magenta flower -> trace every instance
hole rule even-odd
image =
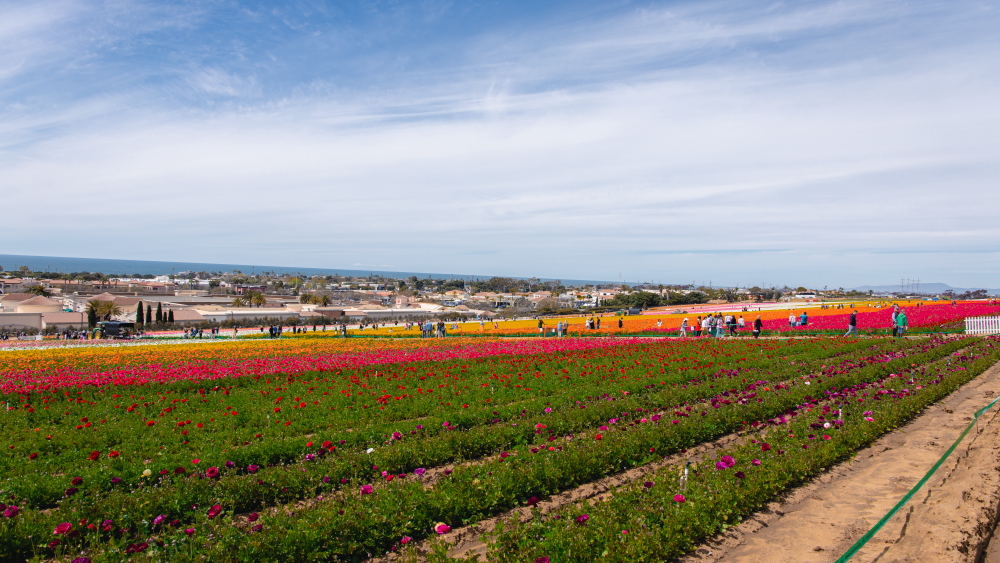
[[[412,541],[412,538],[408,536],[404,536],[400,541],[400,543],[404,545]]]
[[[252,464],[247,467],[247,471],[252,474],[257,472],[259,468],[257,465]]]
[[[589,520],[589,515],[587,514],[582,514],[576,518],[576,522],[581,525],[586,525],[587,520]]]
[[[11,519],[17,517],[19,513],[19,507],[14,505],[10,505],[4,510],[4,514],[5,518]]]
[[[219,475],[219,469],[216,467],[210,467],[206,472],[206,476],[211,479],[216,479]]]
[[[254,522],[259,518],[259,514],[255,512],[251,513],[248,517],[248,521],[252,523],[253,522]]]
[[[535,561],[535,563],[550,563],[550,559],[547,557],[543,556],[538,558]]]
[[[315,459],[315,455],[311,453],[305,455],[305,461],[312,461]]]
[[[439,535],[443,535],[447,533],[451,530],[451,527],[444,523],[439,523],[434,527],[434,531]]]
[[[235,463],[231,461],[227,460],[225,463],[225,467],[230,468],[231,468],[235,467]]]
[[[735,475],[735,477],[742,480],[744,477],[745,479],[745,475],[743,471],[736,471],[734,475]]]
[[[87,557],[77,557],[70,562],[73,563],[91,563],[91,560]]]
[[[720,461],[716,463],[716,469],[720,471],[726,469],[727,467],[725,463],[721,461]]]
[[[681,494],[676,494],[673,498],[674,501],[678,503],[682,503],[686,502],[686,498]]]
[[[401,433],[397,431],[392,433],[392,439],[395,440],[401,440],[402,436],[402,434]]]
[[[200,461],[201,460],[197,458],[192,460],[192,464],[198,464]]]
[[[643,486],[647,489],[649,489],[653,487],[654,486],[654,482],[650,481],[646,481]]]
[[[68,532],[72,529],[72,524],[65,522],[57,525],[54,531],[54,535],[60,535],[64,534]]]
[[[156,517],[155,517],[153,521],[153,526],[158,526],[164,522],[166,518],[166,515],[160,515]]]
[[[71,482],[71,484],[75,487],[80,485],[83,483],[83,479],[80,477],[74,477]]]
[[[509,458],[509,453],[505,451],[503,452],[501,452],[500,457],[502,459],[506,459],[508,456]]]
[[[184,530],[185,534],[190,537],[191,536],[195,533],[195,530],[193,528],[189,528]]]
[[[221,505],[216,504],[209,509],[208,514],[209,519],[214,519],[222,510]]]
[[[419,476],[419,475],[423,475],[426,471],[426,469],[424,468],[416,468],[414,471],[415,474]]]
[[[540,499],[536,496],[532,496],[527,499],[526,504],[530,506],[534,506],[538,503]]]
[[[761,465],[761,461],[759,459],[756,459],[752,460],[752,465],[756,466],[760,466]]]
[[[373,487],[370,485],[365,485],[361,487],[361,494],[364,495],[368,495],[373,493]]]
[[[416,425],[416,429],[419,430],[425,429],[423,428],[425,427],[421,424],[417,424],[419,425]]]
[[[725,465],[727,468],[731,467],[735,465],[735,461],[731,456],[725,455],[721,458],[721,460]]]

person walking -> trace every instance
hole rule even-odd
[[[621,317],[619,317],[618,322],[618,328],[621,329],[623,328],[623,321]]]
[[[544,324],[543,322],[540,318],[537,325],[540,337],[544,335],[543,330],[544,332]]]
[[[744,318],[741,314],[738,320],[738,328],[741,332],[745,327],[745,322]]]
[[[684,318],[682,321],[680,328],[679,337],[685,337],[686,335],[687,330],[688,326],[688,318]]]
[[[715,317],[716,333],[716,338],[725,338],[726,334],[726,330],[725,321],[721,313],[717,313]]]
[[[849,325],[847,333],[843,336],[849,336],[853,333],[856,336],[858,336],[857,327],[857,313],[855,310],[850,316],[849,321]]]
[[[754,328],[753,333],[754,339],[758,339],[762,331],[762,320],[759,314],[754,322]]]
[[[906,314],[901,308],[896,317],[897,331],[897,337],[903,337],[908,328],[908,320]]]
[[[897,320],[898,312],[898,308],[894,306],[891,316],[892,336],[895,337],[897,336],[898,328]]]
[[[693,328],[694,336],[697,337],[701,335],[703,321],[701,316],[698,316],[696,320],[695,324]]]

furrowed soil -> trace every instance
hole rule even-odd
[[[837,560],[902,498],[941,457],[972,419],[975,411],[987,405],[1000,394],[1000,364],[997,364],[899,429],[884,436],[850,460],[834,466],[808,484],[791,491],[759,513],[751,515],[740,524],[710,539],[694,552],[682,559],[683,563],[719,562],[724,563],[829,563]],[[1000,404],[981,416],[978,424],[916,495],[850,560],[857,563],[974,562],[1000,563],[1000,537],[990,546],[1000,505]]]

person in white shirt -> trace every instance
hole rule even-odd
[[[688,325],[688,318],[684,318],[682,321],[680,328],[679,337],[685,337]]]
[[[796,317],[793,312],[793,314],[790,314],[789,319],[789,326],[791,327],[795,327],[796,325]]]

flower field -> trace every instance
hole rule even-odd
[[[822,309],[814,305],[800,309],[773,309],[743,312],[738,306],[722,313],[743,316],[747,326],[740,333],[748,335],[758,314],[762,317],[765,335],[793,335],[842,334],[846,332],[851,311],[858,311],[858,330],[865,334],[884,334],[891,331],[892,305],[855,302],[856,309]],[[607,313],[601,319],[601,329],[587,329],[585,317],[561,317],[544,319],[546,334],[551,336],[561,320],[567,326],[567,335],[581,337],[607,335],[637,335],[648,334],[677,336],[682,322],[686,317],[692,327],[700,313],[650,314],[621,317],[623,326],[618,328],[618,317]],[[961,332],[964,328],[962,322],[965,317],[1000,315],[1000,305],[982,301],[958,302],[955,306],[950,303],[931,303],[916,301],[902,301],[898,303],[906,312],[911,332]],[[537,320],[497,320],[496,327],[492,321],[483,322],[447,323],[448,336],[539,336]],[[391,325],[362,331],[352,330],[352,334],[366,336],[420,337],[420,327],[409,328]],[[805,310],[810,318],[807,326],[791,327],[788,322],[789,314],[799,316]],[[298,334],[286,334],[285,337],[296,338],[333,337],[332,333],[307,332]]]
[[[1000,359],[1000,340],[988,338],[926,339],[578,339],[447,338],[422,340],[289,338],[244,342],[7,351],[0,354],[0,471],[0,561],[361,561],[392,552],[412,559],[418,542],[632,468],[650,468],[647,479],[623,487],[601,503],[566,506],[496,530],[489,539],[491,559],[499,561],[659,561],[684,553],[705,537],[885,433]],[[685,481],[681,466],[662,464],[697,445],[736,433],[742,435],[713,460],[695,460]],[[430,560],[447,560],[445,546],[431,542]]]

